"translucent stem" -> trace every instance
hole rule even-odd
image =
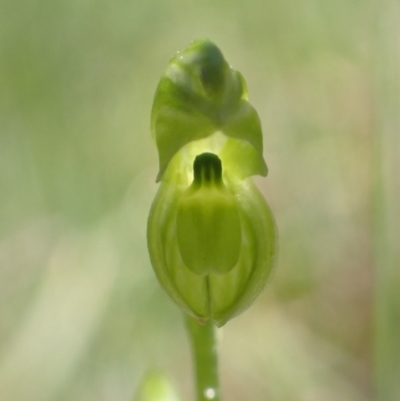
[[[191,344],[194,363],[194,369],[196,385],[197,401],[221,401],[218,376],[218,366],[216,332],[217,329],[213,323],[209,321],[204,324],[200,324],[197,320],[189,316],[185,315],[185,321]]]

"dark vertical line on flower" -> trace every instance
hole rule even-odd
[[[211,289],[210,281],[210,277],[209,273],[206,277],[205,275],[206,292],[207,296],[207,304],[208,316],[212,316],[212,308]]]

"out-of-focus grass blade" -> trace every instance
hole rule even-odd
[[[400,355],[400,300],[398,294],[398,290],[400,286],[400,275],[399,260],[400,256],[399,243],[400,211],[399,203],[400,193],[399,175],[400,165],[400,142],[399,138],[400,124],[399,112],[400,108],[400,54],[398,48],[398,23],[400,15],[397,1],[387,0],[384,5],[375,3],[379,12],[376,21],[374,64],[376,77],[376,110],[374,154],[374,243],[375,293],[375,388],[377,401],[394,401],[399,399]]]

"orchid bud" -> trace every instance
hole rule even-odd
[[[267,175],[267,169],[262,153],[262,134],[260,121],[256,111],[248,102],[245,82],[241,75],[227,63],[218,47],[208,40],[196,40],[184,52],[178,52],[171,60],[157,88],[152,111],[152,133],[158,147],[160,168],[157,180],[161,183],[151,209],[148,224],[148,245],[151,261],[157,277],[168,294],[183,310],[202,321],[211,319],[218,327],[250,306],[264,287],[276,259],[277,247],[277,237],[276,226],[270,209],[251,179],[252,174]]]

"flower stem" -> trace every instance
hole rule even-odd
[[[194,361],[194,366],[196,385],[197,401],[221,401],[218,376],[218,363],[216,341],[216,328],[212,321],[208,321],[202,325],[195,319],[185,314],[185,321],[191,344]]]

